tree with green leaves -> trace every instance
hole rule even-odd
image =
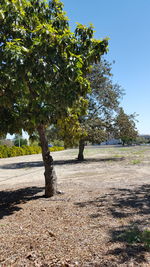
[[[114,125],[115,130],[115,134],[116,138],[121,139],[123,146],[126,144],[132,144],[133,141],[135,141],[138,135],[138,132],[136,128],[135,119],[136,115],[134,114],[128,115],[124,112],[123,108],[120,108],[117,116],[116,117]]]
[[[27,145],[28,143],[27,139],[24,139],[21,135],[15,134],[14,140],[12,141],[14,141],[14,145],[18,147],[22,147],[23,145]]]
[[[86,132],[86,136],[81,137],[79,141],[79,149],[78,160],[83,160],[84,158],[83,151],[84,153],[85,142],[89,141],[91,143],[100,143],[108,138],[108,136],[112,131],[112,124],[114,117],[114,115],[118,108],[120,99],[123,94],[123,90],[119,84],[113,83],[111,69],[112,71],[112,64],[107,61],[103,59],[98,64],[94,64],[92,70],[87,77],[90,82],[91,86],[91,93],[87,95],[88,103],[88,112],[86,116],[79,116],[80,123],[82,127]]]
[[[0,37],[0,69],[1,73],[0,94],[0,129],[1,133],[20,133],[22,129],[26,131],[31,135],[36,131],[38,132],[42,149],[42,154],[45,170],[45,197],[52,197],[56,192],[56,176],[54,175],[53,160],[49,150],[46,135],[46,126],[53,124],[67,114],[69,108],[71,108],[81,97],[84,98],[90,89],[90,85],[86,76],[90,69],[90,65],[100,60],[101,55],[106,52],[108,43],[107,39],[97,40],[92,37],[94,32],[92,26],[87,27],[78,23],[74,34],[70,30],[68,20],[63,10],[63,4],[58,0],[45,1],[39,0],[3,0],[0,5],[0,22],[1,26]]]
[[[111,74],[112,65],[107,60],[101,59],[100,63],[93,65],[91,71],[87,76],[87,78],[91,85],[91,92],[86,94],[86,107],[82,102],[78,103],[78,101],[75,106],[68,115],[66,119],[62,121],[60,127],[62,135],[67,146],[72,146],[78,143],[79,145],[79,149],[78,160],[84,160],[84,148],[86,142],[95,143],[100,143],[103,141],[107,140],[108,136],[113,130],[112,123],[114,119],[115,113],[119,106],[119,101],[123,94],[123,90],[118,84],[114,84],[112,80],[112,72]],[[75,120],[77,128],[75,127]],[[82,112],[80,111],[82,108]]]

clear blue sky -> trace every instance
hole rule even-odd
[[[110,38],[109,43],[109,51],[106,57],[110,62],[115,60],[112,71],[114,75],[114,81],[119,83],[125,90],[126,95],[125,95],[121,104],[128,115],[135,112],[139,114],[138,118],[139,122],[137,126],[140,134],[150,134],[150,124],[149,120],[150,112],[150,0],[92,0],[63,0],[64,8],[70,20],[71,29],[74,30],[77,22],[88,25],[89,23],[93,23],[96,31],[95,36],[96,38],[101,39],[107,36]]]

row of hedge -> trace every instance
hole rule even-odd
[[[0,158],[2,158],[13,157],[26,155],[39,154],[41,153],[41,147],[39,146],[26,146],[18,147],[14,146],[10,147],[5,145],[0,145]],[[51,152],[64,150],[64,148],[62,147],[58,147],[54,146],[56,147],[51,147],[50,150]]]

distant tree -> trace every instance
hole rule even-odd
[[[116,138],[122,139],[121,140],[123,145],[128,144],[132,144],[133,141],[135,141],[138,135],[138,132],[136,128],[135,119],[136,115],[134,114],[128,115],[124,112],[123,108],[120,108],[117,116],[116,117],[114,125],[115,129],[115,134]]]
[[[84,160],[84,151],[85,143],[88,141],[92,143],[100,143],[108,138],[108,136],[113,130],[112,126],[112,122],[114,118],[115,111],[117,111],[119,105],[119,101],[123,94],[123,90],[118,84],[114,84],[112,80],[112,76],[111,71],[112,65],[105,60],[101,59],[100,63],[94,64],[92,68],[90,73],[87,77],[90,82],[91,88],[91,92],[86,95],[87,102],[82,103],[82,101],[76,103],[73,109],[71,110],[66,119],[65,118],[60,126],[62,135],[64,139],[66,146],[72,146],[79,143],[79,149],[78,160]]]
[[[79,143],[79,149],[78,160],[84,160],[83,150],[84,151],[85,142],[88,141],[92,143],[100,143],[103,141],[105,141],[112,130],[112,123],[114,116],[114,112],[117,111],[119,105],[119,101],[123,94],[123,89],[118,84],[114,84],[112,80],[112,74],[111,72],[112,68],[112,64],[105,60],[101,60],[99,64],[94,64],[91,72],[88,76],[91,86],[91,94],[87,94],[88,104],[88,114],[85,116],[79,117],[80,125],[86,130],[87,134],[85,137],[81,137]]]
[[[20,147],[24,145],[27,145],[28,144],[27,139],[22,138],[22,136],[21,136],[17,134],[16,133],[14,140],[14,145]]]
[[[86,134],[81,136],[79,142],[79,148],[78,159],[79,161],[83,161],[84,159],[84,150],[86,142],[89,142],[93,144],[99,144],[103,141],[107,139],[107,137],[106,128],[104,122],[100,120],[102,119],[96,118],[91,119],[89,118],[84,120],[82,117],[81,128],[82,126],[82,132],[83,130],[87,133]]]
[[[46,133],[49,144],[50,143],[55,146],[64,146],[64,143],[62,138],[59,133],[58,129],[59,128],[55,126],[57,125],[52,124],[54,125],[52,125],[46,129]]]
[[[71,108],[75,101],[86,95],[90,87],[86,76],[89,71],[90,65],[100,60],[101,55],[107,52],[108,39],[100,40],[93,39],[93,26],[85,27],[84,25],[78,24],[74,34],[70,32],[68,20],[63,10],[63,4],[58,0],[45,1],[39,0],[3,0],[1,4],[0,21],[1,25],[0,46],[1,59],[0,69],[1,73],[0,94],[0,128],[2,133],[19,133],[22,128],[31,135],[36,131],[38,132],[42,149],[42,153],[45,170],[45,193],[46,197],[52,197],[56,192],[56,177],[53,167],[53,161],[48,148],[48,142],[46,136],[46,126],[56,123],[57,120],[62,118],[66,114],[69,107]]]
[[[144,144],[148,143],[148,141],[145,137],[141,136],[137,136],[135,142],[137,145]]]
[[[6,139],[6,134],[1,134],[0,137],[0,141],[2,141]]]

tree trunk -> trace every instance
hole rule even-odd
[[[43,162],[44,164],[45,170],[44,174],[45,178],[45,196],[48,197],[52,197],[55,193],[56,195],[57,187],[57,179],[56,174],[54,170],[53,163],[53,159],[51,155],[48,147],[48,143],[45,132],[45,127],[42,125],[40,125],[37,129],[39,134],[42,151]]]
[[[79,150],[78,159],[79,161],[83,161],[84,159],[84,153],[83,155],[85,144],[83,140],[80,140],[79,143]]]

